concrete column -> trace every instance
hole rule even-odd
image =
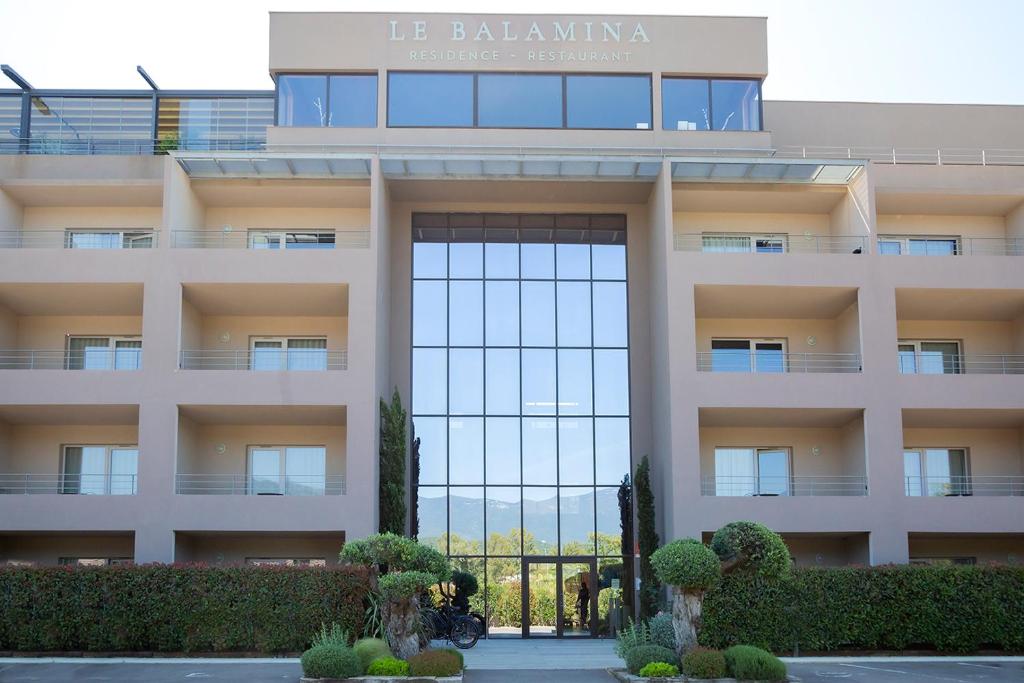
[[[17,202],[8,194],[4,190],[0,189],[0,231],[21,229],[23,225],[23,210],[22,205]]]

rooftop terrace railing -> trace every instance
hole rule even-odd
[[[702,495],[721,497],[780,497],[803,496],[866,496],[868,492],[867,478],[863,476],[746,476],[711,475],[702,477]]]
[[[239,495],[262,496],[309,496],[342,495],[346,494],[345,475],[308,475],[258,476],[242,474],[200,474],[182,473],[176,475],[176,493],[183,495]]]
[[[317,250],[341,248],[368,248],[370,244],[370,231],[365,229],[301,228],[221,228],[176,230],[171,233],[173,248],[230,248],[264,250]]]
[[[794,253],[830,254],[861,254],[866,252],[867,246],[866,238],[861,236],[801,235],[792,235],[785,233],[673,233],[673,243],[675,251],[687,251],[709,253],[746,253],[769,254]]]
[[[758,351],[753,352],[744,350],[721,349],[708,352],[702,351],[697,352],[697,369],[702,372],[775,374],[792,373],[804,374],[815,373],[858,373],[862,371],[861,356],[856,353],[822,353]]]
[[[149,249],[158,246],[159,231],[147,228],[66,228],[55,229],[0,230],[0,249],[19,248],[90,249]]]
[[[333,350],[309,348],[292,348],[288,349],[243,349],[235,350],[213,349],[181,350],[180,368],[186,370],[215,370],[264,371],[312,371],[347,370],[347,350]]]

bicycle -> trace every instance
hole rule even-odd
[[[430,639],[446,639],[459,649],[468,649],[474,647],[483,631],[480,626],[482,619],[478,620],[479,615],[458,614],[449,604],[443,604],[440,608],[432,606],[427,607],[421,610],[421,618],[427,633]]]

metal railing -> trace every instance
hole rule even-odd
[[[237,370],[266,371],[310,371],[347,370],[347,350],[305,349],[261,349],[257,350],[245,349],[232,350],[216,349],[181,350],[180,368],[186,370]]]
[[[728,476],[709,475],[702,478],[702,496],[732,497],[850,496],[866,496],[868,492],[867,478],[862,476]]]
[[[5,138],[0,149],[0,154],[67,155],[142,155],[167,154],[174,151],[254,151],[263,150],[266,144],[264,136],[252,138],[198,140],[133,138],[67,138],[55,136],[20,138]]]
[[[278,477],[237,474],[176,474],[176,493],[186,495],[244,495],[267,496],[306,496],[345,495],[345,475],[287,475]]]
[[[915,476],[904,476],[905,495],[915,497],[953,497],[976,496],[989,497],[1012,496],[1024,496],[1024,476],[1013,475],[945,476]]]
[[[6,473],[0,475],[0,494],[14,494],[21,495],[44,494],[85,495],[135,495],[137,491],[137,474],[44,474],[22,473],[18,474]]]
[[[961,253],[968,255],[978,255],[989,256],[993,255],[1006,256],[1024,256],[1024,238],[983,238],[970,237],[961,239]]]
[[[56,229],[0,230],[0,248],[101,249],[149,249],[158,246],[159,231],[147,228],[130,229],[118,228],[81,228]]]
[[[141,368],[142,348],[123,348],[121,349],[89,349],[85,351],[73,351],[65,349],[0,349],[0,369],[29,370],[39,369],[78,370],[137,370]]]
[[[674,233],[673,238],[674,250],[710,253],[747,253],[770,254],[793,253],[842,254],[862,254],[867,252],[866,237],[856,236],[805,235],[792,235],[784,233]]]
[[[1024,354],[982,354],[978,355],[944,354],[937,352],[919,352],[899,351],[898,356],[898,366],[900,374],[921,374],[932,375],[951,374],[955,375],[966,374],[1024,374]]]
[[[276,250],[295,251],[343,248],[368,248],[370,244],[370,231],[366,229],[291,228],[267,229],[223,228],[224,229],[186,230],[176,230],[172,232],[172,248],[234,248],[260,250]]]
[[[862,371],[861,355],[856,353],[826,353],[745,351],[743,350],[723,349],[708,352],[704,351],[697,352],[697,370],[704,372],[729,373],[858,373]]]
[[[774,150],[774,156],[782,158],[829,159],[856,159],[885,164],[960,165],[1024,165],[1024,149],[948,148],[902,148],[892,147],[786,146],[780,146]]]

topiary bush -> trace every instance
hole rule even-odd
[[[477,578],[471,573],[458,570],[452,572],[451,581],[457,591],[461,593],[467,597],[475,595],[479,590],[479,584]]]
[[[304,676],[308,678],[348,678],[361,675],[363,671],[358,658],[350,647],[333,644],[315,646],[305,651],[300,658]]]
[[[667,648],[652,644],[639,645],[626,651],[623,657],[630,673],[638,674],[641,669],[648,664],[656,662],[675,664],[678,660],[675,652]]]
[[[686,590],[706,590],[715,584],[720,576],[721,566],[718,556],[696,539],[687,538],[674,541],[660,548],[651,555],[651,563],[656,575],[661,582]]]
[[[748,521],[736,521],[728,524],[719,529],[714,535],[711,542],[711,549],[722,562],[723,570],[754,574],[766,577],[783,577],[790,571],[791,561],[788,549],[780,536],[762,524]]]
[[[380,593],[386,600],[396,601],[410,598],[422,592],[436,581],[435,575],[420,571],[402,571],[389,573],[380,577],[378,587]]]
[[[389,656],[384,656],[373,660],[366,671],[367,675],[376,676],[408,676],[410,668],[408,662]]]
[[[725,650],[724,655],[728,674],[738,680],[775,681],[786,681],[786,668],[784,663],[769,652],[752,646],[742,645],[737,645]]]
[[[681,661],[682,671],[687,677],[701,679],[713,679],[724,678],[727,674],[727,667],[725,658],[722,651],[698,647],[686,654]]]
[[[460,657],[448,649],[438,649],[434,650],[426,650],[409,658],[409,676],[432,676],[439,677],[454,676],[462,670],[462,662]]]
[[[638,675],[645,678],[664,678],[675,677],[679,675],[679,668],[673,664],[661,662],[653,662],[646,665],[640,670]]]
[[[389,646],[384,640],[375,638],[364,638],[357,641],[353,646],[353,650],[359,659],[362,671],[366,672],[372,662],[380,658],[391,657],[392,653]]]
[[[650,641],[654,644],[673,650],[676,650],[675,633],[671,613],[660,612],[648,622],[650,633]]]

